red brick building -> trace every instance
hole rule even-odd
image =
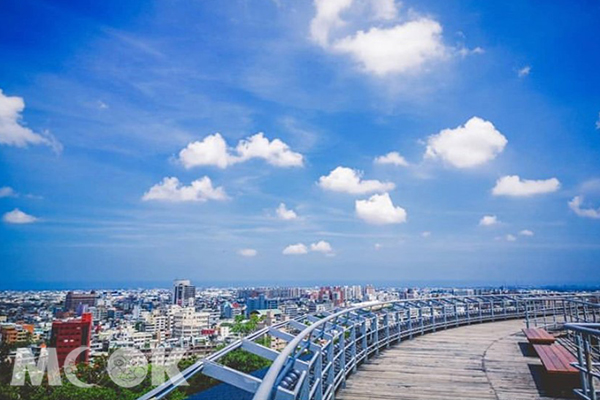
[[[77,359],[76,363],[89,363],[89,348],[91,343],[92,315],[89,313],[84,313],[80,319],[61,321],[54,321],[52,325],[52,330],[50,342],[50,347],[56,348],[59,367],[63,368],[66,358],[70,352],[82,346],[87,346],[88,349],[82,352]]]

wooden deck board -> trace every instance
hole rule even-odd
[[[521,330],[524,325],[523,321],[505,321],[450,329],[417,337],[394,346],[359,367],[358,372],[350,376],[346,383],[346,387],[336,394],[336,400],[446,400],[450,399],[507,400],[538,400],[554,398],[539,393],[531,373],[530,365],[541,366],[539,359],[532,357],[525,357],[519,348],[519,343],[528,343]]]

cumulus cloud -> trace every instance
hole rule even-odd
[[[479,222],[479,225],[482,226],[492,226],[498,224],[499,222],[497,218],[497,216],[493,215],[484,215]]]
[[[29,145],[37,145],[42,144],[50,147],[56,152],[62,151],[62,146],[58,140],[48,132],[37,133],[22,124],[22,113],[25,108],[25,104],[23,98],[15,96],[6,96],[0,88],[0,144],[19,147],[26,147]]]
[[[265,137],[263,133],[259,133],[239,142],[236,148],[240,160],[245,161],[254,158],[260,158],[266,160],[269,164],[280,167],[296,167],[303,166],[303,156],[299,153],[294,152],[290,150],[289,146],[279,139],[274,139],[271,141]]]
[[[318,183],[321,188],[332,191],[349,193],[352,194],[362,194],[376,192],[383,192],[395,189],[395,184],[391,182],[383,182],[376,180],[362,180],[363,172],[340,166],[330,172],[330,174],[326,176],[321,176]]]
[[[530,230],[524,229],[526,230],[521,230],[519,233],[519,235],[524,236],[534,236],[534,232]]]
[[[1,187],[0,190],[0,198],[9,197],[17,197],[17,193],[15,192],[13,188],[9,187]]]
[[[517,240],[517,239],[514,235],[510,234],[507,234],[505,237],[506,241],[513,242]]]
[[[284,203],[280,203],[280,204],[276,210],[277,215],[279,219],[284,220],[292,220],[297,218],[297,216],[296,212],[290,209],[287,209],[286,205]]]
[[[244,257],[254,257],[258,254],[257,250],[249,248],[245,248],[247,249],[240,249],[238,252],[238,254]]]
[[[518,77],[521,78],[525,77],[529,75],[531,71],[532,67],[528,65],[519,69],[517,72]]]
[[[299,244],[290,245],[285,248],[282,253],[285,255],[300,255],[307,254],[308,252],[307,246],[301,243],[297,243]]]
[[[359,30],[355,35],[343,38],[333,44],[332,49],[337,52],[350,55],[366,72],[379,76],[383,76],[391,74],[399,74],[416,71],[426,63],[444,57],[445,53],[445,48],[442,42],[442,27],[437,21],[427,18],[420,18],[389,28],[382,28],[374,27],[366,31]]]
[[[599,112],[598,119],[596,122],[596,129],[600,129],[600,114]]]
[[[392,224],[397,224],[406,222],[407,218],[407,212],[401,207],[395,207],[388,193],[384,193],[382,194],[376,194],[365,200],[357,200],[355,203],[355,209],[357,216],[368,223],[377,225]]]
[[[444,58],[449,52],[442,40],[442,26],[432,18],[418,16],[411,12],[403,21],[398,18],[398,6],[393,0],[371,0],[366,2],[349,0],[315,0],[316,13],[310,25],[310,35],[312,40],[328,51],[350,56],[365,72],[380,76],[418,72],[429,62]],[[354,30],[348,20],[342,19],[342,14],[350,11],[359,16],[361,21],[370,20],[373,26],[366,30]],[[332,38],[332,34],[342,29],[345,34]]]
[[[431,236],[431,232],[429,231],[425,231],[421,233],[421,236],[425,238],[427,238]]]
[[[377,164],[389,164],[399,166],[408,166],[409,164],[408,163],[403,156],[402,156],[397,152],[390,152],[385,155],[381,156],[375,158],[374,162]]]
[[[205,176],[200,179],[194,181],[188,186],[183,185],[176,177],[165,177],[163,181],[153,186],[143,195],[142,200],[147,201],[153,200],[171,202],[203,202],[209,200],[227,200],[227,195],[222,187],[213,187],[211,179]]]
[[[466,124],[453,129],[444,129],[438,134],[428,137],[425,158],[430,159],[441,159],[445,162],[457,168],[470,168],[478,166],[492,160],[503,151],[508,142],[505,136],[497,130],[491,122],[482,119],[478,117],[471,117]]]
[[[255,158],[262,159],[272,165],[280,167],[299,167],[303,166],[303,158],[302,154],[294,152],[290,149],[288,145],[279,139],[268,140],[263,133],[258,133],[245,139],[239,141],[235,149],[230,149],[225,140],[219,133],[205,137],[203,140],[189,143],[179,154],[179,159],[186,168],[211,165],[223,168]]]
[[[600,208],[596,209],[590,208],[581,208],[584,200],[583,196],[575,196],[568,204],[571,210],[575,212],[575,214],[581,217],[596,219],[600,219]]]
[[[3,215],[3,222],[11,224],[27,224],[36,222],[39,219],[22,211],[17,208],[9,212],[8,212]]]
[[[322,240],[316,243],[312,243],[310,246],[311,251],[315,252],[319,252],[330,256],[335,254],[333,249],[331,245],[327,242]]]
[[[375,250],[379,250],[383,247],[382,244],[378,243],[377,243],[374,244],[374,248]]]
[[[554,178],[543,180],[530,180],[522,179],[516,175],[511,176],[504,176],[497,180],[496,184],[492,190],[492,194],[496,196],[526,197],[541,194],[549,193],[557,191],[560,187],[560,183],[558,179]]]
[[[287,246],[283,251],[283,255],[300,255],[307,254],[309,251],[314,252],[321,253],[327,256],[336,256],[333,248],[329,242],[321,240],[317,242],[313,243],[308,246],[302,243],[299,243]]]

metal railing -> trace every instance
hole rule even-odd
[[[590,295],[557,294],[540,296],[514,295],[499,295],[433,298],[369,303],[335,311],[304,316],[264,328],[230,345],[186,369],[180,376],[156,388],[137,400],[162,399],[184,380],[199,372],[254,394],[253,400],[331,400],[338,389],[344,386],[347,376],[353,373],[361,363],[393,344],[427,333],[464,325],[520,318],[526,319],[527,325],[559,327],[572,321],[583,322],[600,321],[600,294]],[[228,367],[217,362],[226,354],[238,348],[273,361],[263,379]],[[257,342],[264,337],[269,337],[272,346],[266,347],[264,341]]]
[[[575,389],[575,393],[582,399],[589,400],[596,400],[600,398],[600,392],[596,392],[596,387],[600,387],[600,323],[570,323],[565,325],[565,329],[574,335],[574,340],[577,350],[577,361],[572,365],[580,371],[581,381],[581,388]]]

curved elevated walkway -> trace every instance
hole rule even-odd
[[[521,319],[501,322],[479,324],[450,329],[417,337],[394,346],[360,366],[357,372],[349,377],[344,388],[337,393],[336,400],[435,400],[439,399],[518,400],[556,399],[561,397],[547,397],[541,388],[544,374],[538,357],[527,357],[526,339],[521,331],[525,324]]]

